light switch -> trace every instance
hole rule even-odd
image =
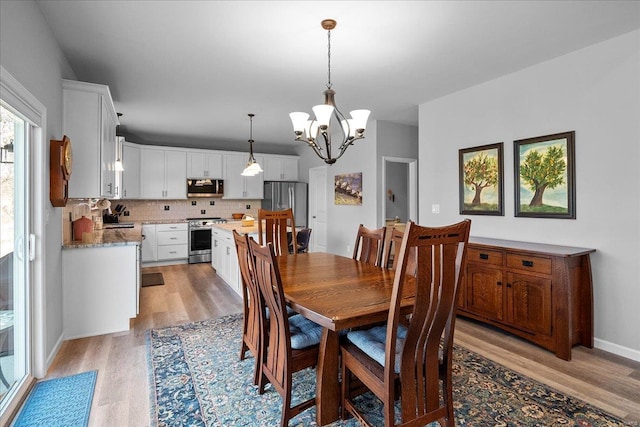
[[[432,204],[432,212],[433,214],[437,214],[440,213],[440,205],[438,204]]]

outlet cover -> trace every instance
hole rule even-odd
[[[247,204],[246,207],[246,209],[251,209],[251,205],[249,204]]]
[[[195,201],[191,201],[191,205],[193,206],[196,206],[197,205],[197,201],[193,200]]]
[[[432,204],[432,213],[435,214],[439,214],[440,212],[440,205],[438,204]]]
[[[212,200],[208,203],[212,206],[216,205],[215,204],[215,201]]]
[[[203,209],[201,210],[200,211],[201,214],[206,214],[206,210]]]
[[[123,214],[125,217],[130,216],[130,212],[127,210],[126,212],[125,210]]]
[[[170,210],[170,206],[169,205],[165,205],[164,208],[165,211],[169,211]]]

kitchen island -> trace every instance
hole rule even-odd
[[[140,273],[140,246],[142,239],[140,224],[135,224],[133,228],[124,228],[96,230],[88,237],[86,232],[84,241],[71,241],[64,244],[62,253],[63,275],[64,338],[71,339],[129,330],[130,319],[136,317],[139,311],[139,297],[141,280]]]

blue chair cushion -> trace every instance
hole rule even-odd
[[[286,305],[287,316],[289,317],[295,314],[297,313],[290,307]],[[270,318],[269,310],[267,307],[265,315],[267,320]]]
[[[370,357],[383,366],[385,365],[385,350],[387,326],[383,325],[364,330],[357,330],[351,331],[347,334],[347,338]],[[407,328],[400,324],[398,328],[395,350],[396,354],[395,365],[394,369],[396,373],[400,372],[401,357],[407,332]]]
[[[294,349],[301,349],[319,344],[322,334],[323,328],[319,325],[305,318],[302,315],[298,314],[293,316],[289,317],[289,325],[291,336],[291,347]]]

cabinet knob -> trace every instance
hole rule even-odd
[[[497,281],[497,286],[502,286],[502,282],[501,281]]]
[[[512,286],[512,284],[511,283],[507,283],[507,288],[511,288]]]
[[[533,261],[526,260],[522,260],[522,265],[526,267],[533,267],[534,263]]]

